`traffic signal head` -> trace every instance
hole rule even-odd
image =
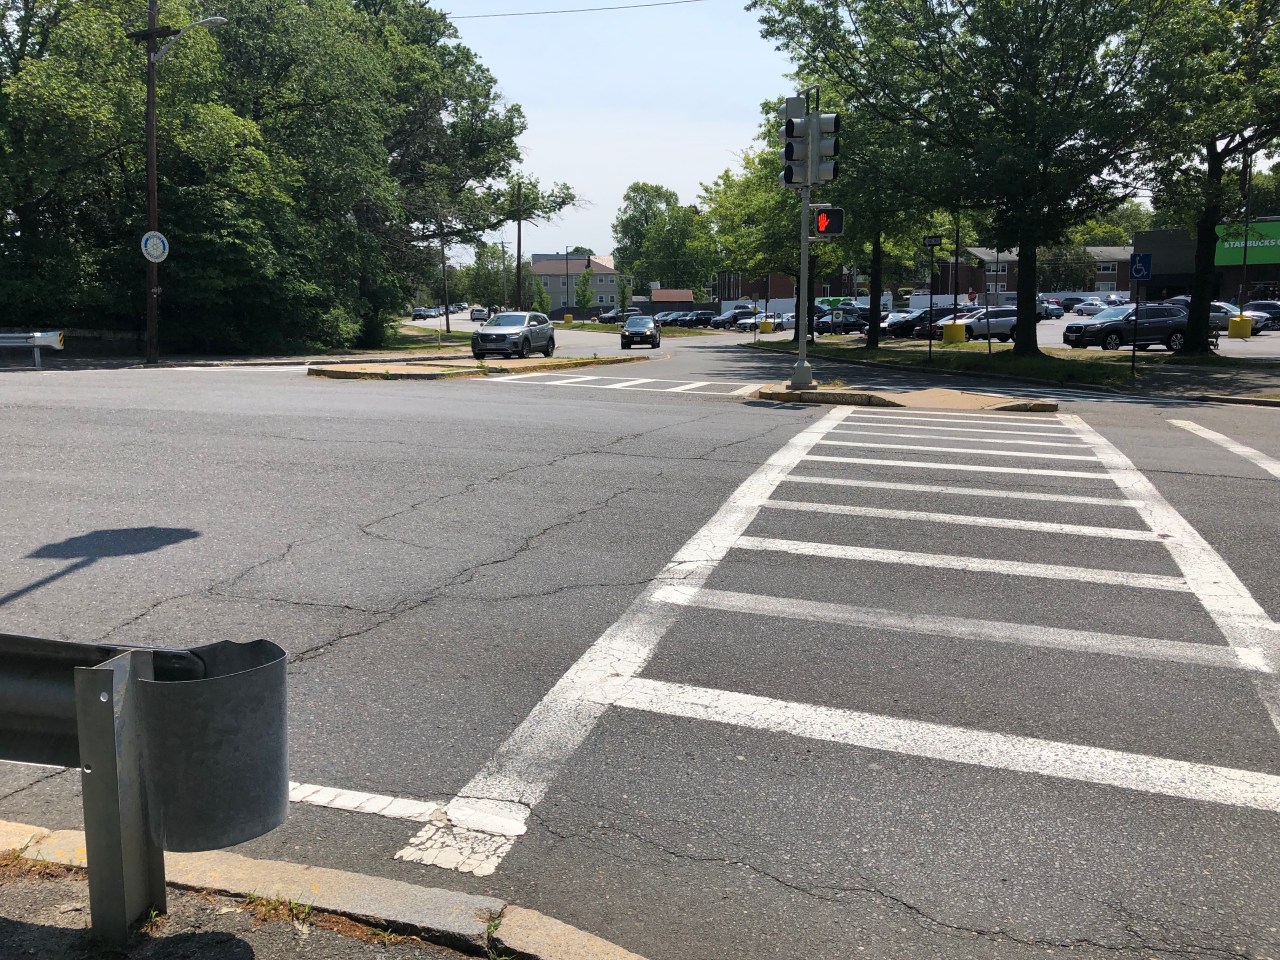
[[[840,208],[827,208],[817,210],[815,221],[815,232],[818,237],[834,237],[841,236],[844,231],[844,210]]]
[[[807,123],[809,138],[809,160],[808,167],[811,177],[811,183],[815,184],[829,182],[838,175],[838,163],[834,158],[838,155],[840,119],[838,114],[820,114],[810,114]]]
[[[809,132],[812,127],[811,119],[807,114],[807,99],[803,96],[786,98],[783,114],[784,125],[783,129],[784,147],[782,152],[783,166],[780,181],[783,186],[795,188],[810,185],[810,159]]]

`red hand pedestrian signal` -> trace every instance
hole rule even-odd
[[[820,237],[833,237],[842,235],[844,228],[844,210],[839,208],[829,208],[818,211],[816,219],[816,234]]]

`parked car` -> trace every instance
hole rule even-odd
[[[720,314],[712,318],[709,325],[714,329],[729,329],[734,328],[739,320],[752,318],[756,315],[752,308],[743,306],[735,306],[727,309]]]
[[[963,322],[966,330],[966,340],[992,338],[1008,343],[1016,334],[1017,308],[1013,306],[979,308],[950,322]]]
[[[1241,309],[1246,312],[1259,312],[1267,314],[1271,320],[1271,324],[1261,329],[1280,329],[1280,301],[1266,300],[1264,301],[1252,301],[1245,303]]]
[[[1073,348],[1099,346],[1105,350],[1116,350],[1133,343],[1141,351],[1158,344],[1172,351],[1180,349],[1186,341],[1187,313],[1181,306],[1173,304],[1144,304],[1139,307],[1125,306],[1107,308],[1092,318],[1090,322],[1073,322],[1066,327],[1063,334],[1063,343]],[[1136,309],[1137,315],[1136,345],[1134,337],[1134,315]]]
[[[1275,321],[1266,313],[1260,310],[1244,309],[1238,308],[1232,304],[1220,301],[1215,301],[1210,303],[1210,325],[1212,329],[1220,331],[1228,331],[1230,319],[1237,316],[1246,316],[1251,322],[1251,334],[1256,335],[1264,330],[1271,329],[1279,321]]]
[[[653,315],[653,319],[656,324],[660,326],[667,324],[672,317],[676,315],[676,311],[662,311]]]
[[[710,326],[712,322],[717,316],[714,311],[708,310],[695,310],[687,313],[681,321],[680,325],[687,327],[701,327]]]
[[[775,320],[774,331],[783,331],[794,330],[796,321],[794,312],[781,315]]]
[[[611,323],[619,322],[633,316],[641,315],[642,311],[638,308],[634,307],[628,307],[624,312],[617,307],[615,307],[610,310],[599,315],[598,319],[600,322]]]
[[[751,317],[739,319],[736,324],[736,329],[741,332],[755,332],[763,322],[768,321],[777,323],[778,315],[772,312],[763,312]]]
[[[633,344],[648,343],[653,349],[657,349],[661,342],[661,330],[651,317],[635,316],[627,319],[620,332],[621,349],[630,349]]]
[[[1065,310],[1057,300],[1051,299],[1039,300],[1037,306],[1037,322],[1043,318],[1056,319],[1062,318],[1065,314]]]
[[[486,308],[482,307],[473,307],[470,312],[470,319],[473,321],[486,321],[490,315],[490,311]]]
[[[918,322],[911,335],[919,339],[941,339],[943,326],[954,319],[959,320],[967,314],[963,312],[953,314],[949,312],[945,314],[940,314],[930,322]]]
[[[507,357],[515,356],[526,357],[536,350],[548,357],[553,355],[555,348],[554,330],[548,316],[533,312],[506,312],[497,314],[473,332],[471,339],[472,354],[475,359],[480,359],[491,353],[499,353]]]
[[[417,306],[412,308],[411,313],[411,320],[416,321],[429,319],[430,316],[428,307],[423,306]]]
[[[1095,297],[1080,302],[1075,305],[1073,312],[1079,315],[1091,316],[1096,315],[1107,309],[1107,305],[1101,300]]]

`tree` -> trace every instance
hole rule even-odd
[[[1036,254],[1040,272],[1039,280],[1042,286],[1049,290],[1091,290],[1096,278],[1097,263],[1082,245],[1061,244],[1043,248]]]
[[[660,211],[646,229],[639,256],[633,264],[633,271],[651,282],[657,280],[666,288],[681,288],[700,289],[708,284],[719,260],[706,218],[696,208],[677,205]]]
[[[590,269],[586,269],[580,274],[575,283],[575,303],[578,309],[585,315],[589,308],[595,304],[595,297],[591,284],[593,273]]]
[[[1072,244],[1080,246],[1127,246],[1132,244],[1135,232],[1152,229],[1154,210],[1132,198],[1123,201],[1112,210],[1104,212],[1084,222],[1070,231],[1069,239]]]
[[[533,278],[533,284],[532,309],[537,312],[545,314],[549,313],[551,306],[550,295],[536,274]]]
[[[679,206],[679,197],[675,192],[662,186],[640,182],[633,182],[624,193],[623,200],[612,226],[615,247],[613,253],[617,269],[635,275],[637,287],[647,290],[649,280],[658,278],[645,276],[637,272],[635,267],[641,256],[643,245],[651,225],[670,209]]]
[[[1253,155],[1274,148],[1280,137],[1280,0],[1185,0],[1161,36],[1160,60],[1173,77],[1171,101],[1176,111],[1153,146],[1156,156],[1164,160],[1156,166],[1156,202],[1195,235],[1196,252],[1185,353],[1200,354],[1210,350],[1210,305],[1214,295],[1215,261],[1221,223],[1239,216],[1243,206],[1242,168]]]
[[[576,246],[570,249],[569,254],[572,256],[577,256],[590,257],[595,255],[592,249],[582,246]]]
[[[619,276],[617,300],[617,304],[620,315],[625,315],[626,310],[630,306],[631,292],[630,285],[626,277]]]
[[[1168,7],[1179,0],[1101,0],[1082,5],[1034,3],[1023,0],[903,0],[889,5],[873,0],[752,0],[750,8],[760,12],[764,33],[788,51],[804,76],[839,86],[857,107],[887,124],[898,124],[905,163],[896,171],[887,171],[903,189],[947,209],[989,209],[997,246],[1019,249],[1017,352],[1036,353],[1037,247],[1058,241],[1069,229],[1115,204],[1121,177],[1131,174],[1136,146],[1156,121],[1157,96],[1166,93],[1148,69],[1154,35],[1167,28]]]

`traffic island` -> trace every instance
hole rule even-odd
[[[468,377],[478,377],[496,374],[532,373],[599,365],[608,365],[641,362],[651,358],[643,356],[622,357],[558,358],[520,358],[481,361],[470,359],[445,360],[420,363],[394,363],[346,364],[339,366],[313,365],[308,368],[308,375],[337,379],[414,380],[435,380]]]
[[[1033,412],[1038,413],[1057,412],[1058,405],[1055,401],[1040,399],[1020,399],[955,390],[935,388],[906,392],[889,392],[865,390],[854,387],[822,387],[805,390],[792,390],[784,383],[763,387],[753,395],[758,399],[782,402],[839,405],[850,405],[964,411]]]

